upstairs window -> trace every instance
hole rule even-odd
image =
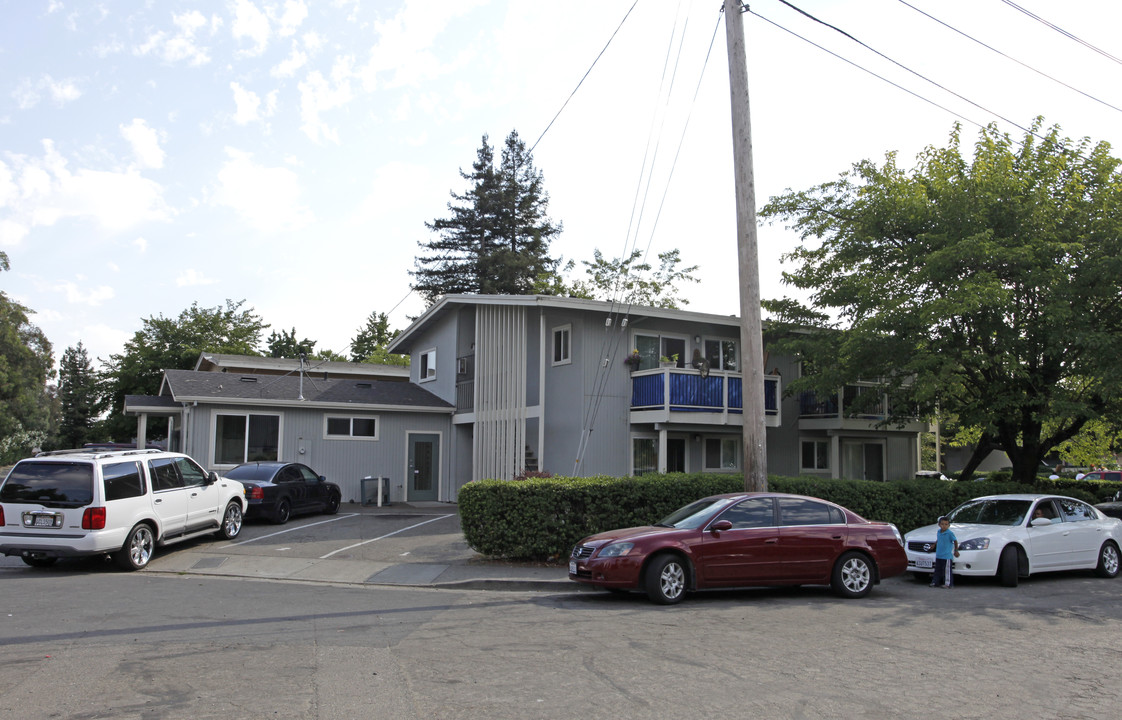
[[[431,349],[424,352],[420,355],[419,376],[419,381],[423,381],[431,380],[436,378],[436,349]]]
[[[711,370],[734,371],[739,371],[737,348],[737,341],[725,339],[705,339],[704,344],[704,355],[709,364]]]
[[[552,365],[571,364],[571,325],[566,325],[553,329]]]

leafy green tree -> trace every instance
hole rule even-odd
[[[315,353],[314,349],[317,341],[305,338],[299,342],[296,338],[295,327],[289,332],[282,329],[279,333],[273,330],[266,342],[266,356],[274,358],[288,358],[292,359],[299,358],[301,354],[312,357]]]
[[[102,406],[100,382],[87,351],[80,341],[77,346],[66,348],[60,361],[58,394],[60,405],[60,417],[58,433],[58,444],[62,447],[77,448],[97,439],[97,422]]]
[[[1042,459],[1099,417],[1116,424],[1122,411],[1122,286],[1122,175],[1107,143],[1070,142],[1054,127],[1044,133],[1040,118],[1020,144],[990,126],[979,133],[971,162],[960,156],[958,126],[946,148],[926,148],[913,171],[902,170],[891,153],[881,167],[864,160],[834,182],[773,198],[760,214],[792,222],[803,242],[784,258],[796,267],[783,275],[785,282],[808,293],[812,307],[788,299],[764,304],[776,317],[773,331],[801,329],[785,336],[782,347],[811,361],[819,372],[791,383],[788,390],[830,392],[855,379],[880,378],[894,421],[933,415],[936,407],[978,433],[978,443],[962,475],[967,478],[992,449],[1004,450],[1012,462],[1014,479],[1030,481]]]
[[[659,269],[651,274],[651,263],[639,261],[642,255],[641,250],[634,250],[627,259],[605,260],[599,249],[594,249],[594,261],[582,261],[589,280],[575,282],[568,294],[572,296],[608,300],[617,300],[630,304],[671,309],[678,309],[690,301],[680,296],[676,284],[684,282],[695,283],[700,281],[692,274],[698,269],[697,265],[679,269],[680,251],[676,249],[659,254]]]
[[[388,317],[385,313],[372,312],[368,317],[365,325],[359,329],[351,342],[351,362],[362,362],[378,364],[388,364],[405,366],[409,365],[409,356],[392,354],[387,352],[386,347],[393,339],[397,333],[390,328]]]
[[[227,299],[225,307],[201,308],[195,302],[176,318],[166,318],[161,315],[142,320],[142,326],[125,345],[122,354],[111,355],[103,371],[110,410],[108,426],[111,437],[117,440],[131,438],[135,433],[135,421],[123,413],[125,395],[155,395],[159,390],[163,369],[192,369],[201,352],[248,355],[257,355],[262,333],[267,326],[251,309],[243,310],[244,299],[237,302]]]
[[[50,434],[52,398],[47,382],[54,375],[52,347],[43,332],[28,319],[29,309],[10,299],[4,292],[0,290],[0,464],[11,462],[29,454],[33,448],[43,446]],[[10,270],[8,256],[0,251],[0,271]]]
[[[460,170],[461,177],[472,185],[464,194],[450,193],[455,202],[448,203],[449,217],[436,219],[425,226],[437,236],[419,244],[425,251],[415,259],[414,288],[430,304],[442,295],[465,293],[496,294],[527,294],[533,292],[542,277],[555,273],[558,261],[549,255],[550,241],[563,230],[548,217],[548,193],[544,190],[542,173],[534,167],[532,157],[515,130],[507,136],[498,167],[494,163],[494,150],[485,134],[470,173]]]

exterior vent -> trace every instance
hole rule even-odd
[[[241,382],[254,383],[258,382],[258,378],[250,376],[243,376],[239,378]]]
[[[368,382],[358,382],[360,383],[356,383],[356,387],[364,389],[368,389],[372,388],[372,383]]]

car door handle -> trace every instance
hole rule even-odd
[[[154,501],[155,504],[162,504],[163,501],[162,498],[156,498]]]
[[[778,542],[778,538],[769,538],[764,541],[765,544],[775,544]]]

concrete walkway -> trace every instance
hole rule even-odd
[[[419,546],[424,552],[395,552],[394,561],[333,554],[329,557],[278,556],[248,538],[246,528],[234,542],[191,542],[159,549],[145,572],[354,584],[442,588],[569,592],[583,590],[583,586],[568,580],[566,565],[511,562],[485,558],[469,548],[459,532],[457,516],[454,534],[425,533],[422,526],[412,533],[396,535],[394,543]],[[444,503],[395,504],[387,507],[344,505],[338,515],[382,515],[389,519],[425,512],[439,519],[442,512],[454,516],[458,510],[455,505]],[[314,525],[328,516],[309,516],[294,519],[291,524],[275,528],[299,530],[300,537],[289,538],[290,543],[314,542],[316,527],[329,528],[330,524]],[[250,523],[247,528],[264,528],[271,531],[273,527]],[[292,528],[302,522],[309,526]]]

